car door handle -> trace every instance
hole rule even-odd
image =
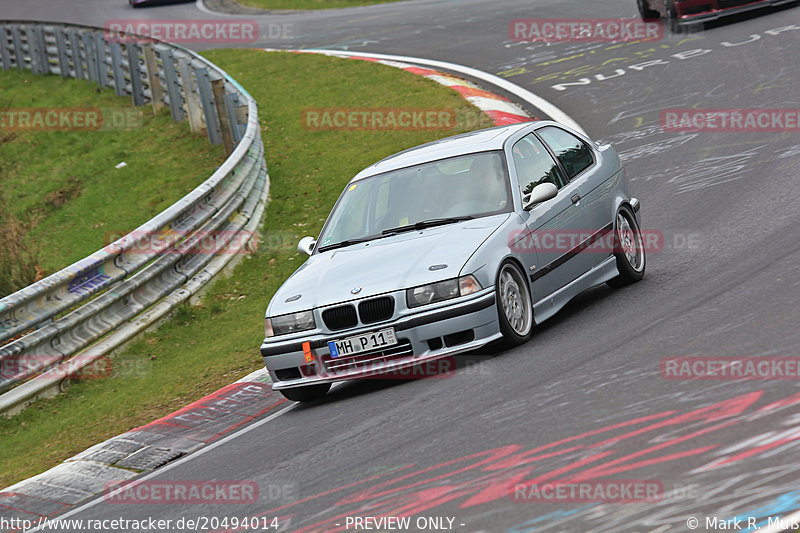
[[[576,193],[571,198],[571,200],[573,204],[577,204],[580,201],[581,197],[580,195]]]

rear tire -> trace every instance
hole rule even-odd
[[[280,390],[281,394],[289,400],[299,402],[307,402],[319,399],[325,396],[331,387],[331,383],[327,383],[323,384],[311,385],[288,389]]]
[[[659,13],[649,7],[648,0],[637,0],[637,7],[639,11],[640,17],[644,20],[651,20],[660,18]]]
[[[614,254],[619,275],[607,282],[611,287],[618,288],[641,280],[644,275],[646,264],[645,250],[642,235],[635,217],[627,208],[623,207],[617,214],[615,225]]]
[[[509,261],[503,264],[498,274],[496,286],[496,300],[500,329],[507,343],[511,345],[518,345],[524,343],[530,338],[533,327],[533,310],[530,291],[525,275],[515,263]]]

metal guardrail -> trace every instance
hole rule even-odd
[[[5,69],[26,69],[36,73],[84,79],[115,90],[118,95],[130,95],[135,105],[152,104],[154,111],[168,105],[174,121],[188,120],[193,131],[206,131],[211,144],[224,144],[230,156],[204,183],[132,232],[91,255],[23,289],[0,300],[0,392],[11,390],[0,396],[0,413],[19,409],[34,398],[60,388],[63,380],[137,334],[189,297],[228,263],[257,227],[267,198],[269,184],[255,101],[235,80],[206,59],[184,48],[146,38],[122,34],[106,35],[101,28],[33,22],[0,21],[0,68]],[[226,248],[219,254],[204,253],[202,240],[213,234],[216,248]],[[142,249],[139,242],[166,243],[159,249]]]

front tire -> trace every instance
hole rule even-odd
[[[645,250],[641,232],[635,217],[629,209],[622,207],[617,215],[615,225],[614,254],[619,275],[608,282],[609,285],[616,288],[640,281],[644,275],[646,264]]]
[[[499,318],[500,329],[506,341],[512,345],[518,345],[525,342],[530,338],[533,327],[533,310],[530,292],[526,278],[520,268],[514,263],[509,261],[503,264],[498,274],[496,286],[496,299]]]
[[[327,383],[323,384],[311,385],[288,389],[280,390],[281,394],[289,400],[299,402],[307,402],[319,399],[325,396],[331,387],[331,383]]]

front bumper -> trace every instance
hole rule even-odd
[[[284,340],[269,339],[262,344],[261,353],[276,390],[323,383],[376,376],[447,356],[478,348],[501,337],[496,309],[494,288],[488,288],[473,296],[451,304],[420,312],[397,319],[330,334],[316,334]],[[332,359],[327,342],[383,329],[393,327],[399,344],[392,347]],[[302,346],[307,341],[311,362]]]
[[[766,7],[774,7],[789,4],[798,0],[762,0],[752,1],[744,4],[728,7],[721,6],[721,0],[686,0],[674,3],[678,22],[682,25],[688,25],[714,21],[724,16],[732,15]]]

